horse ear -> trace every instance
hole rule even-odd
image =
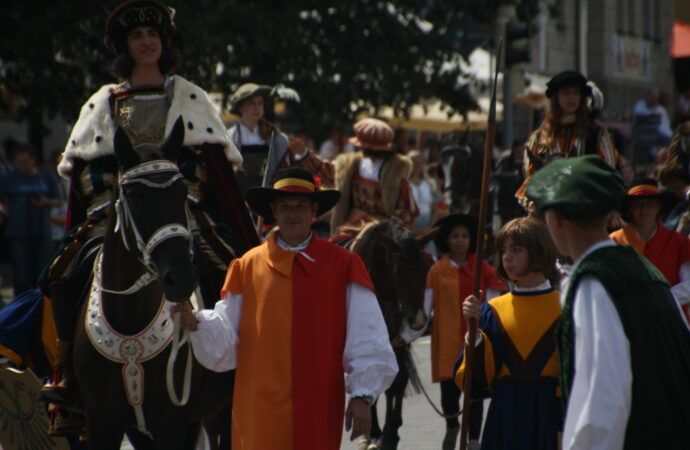
[[[177,161],[180,148],[183,146],[185,133],[183,117],[179,116],[174,125],[168,137],[162,147],[162,151],[165,158],[171,161]]]
[[[430,242],[435,238],[440,230],[440,227],[435,227],[430,230],[422,234],[415,237],[415,239],[420,246],[420,248],[423,248]]]
[[[469,139],[469,137],[470,129],[469,124],[462,134],[460,142],[467,143]]]
[[[381,242],[385,243],[389,246],[393,247],[397,249],[400,249],[400,247],[396,241],[390,236],[384,232],[383,231],[379,231],[378,230],[377,235]]]
[[[127,134],[121,127],[118,127],[114,136],[114,153],[118,163],[121,168],[128,169],[138,164],[139,162],[139,158],[137,154],[134,150]]]

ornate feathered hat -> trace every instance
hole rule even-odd
[[[575,86],[580,87],[584,95],[589,97],[592,93],[590,86],[587,84],[588,80],[585,76],[578,72],[573,70],[566,70],[556,75],[547,82],[547,88],[545,93],[546,97],[550,98],[557,92],[559,88],[567,86]]]
[[[114,9],[107,19],[106,23],[104,40],[106,47],[114,53],[119,54],[127,49],[127,35],[133,29],[144,26],[150,26],[157,30],[160,35],[164,48],[176,34],[176,28],[174,22],[175,10],[156,0],[127,0]]]
[[[355,123],[354,127],[355,136],[349,139],[348,142],[353,145],[364,150],[385,151],[391,151],[394,133],[391,127],[383,121],[372,118],[366,118]]]
[[[283,100],[289,100],[299,103],[301,99],[297,91],[282,84],[278,84],[272,87],[267,85],[263,85],[254,83],[245,83],[240,86],[230,97],[229,101],[230,105],[230,112],[239,116],[239,106],[243,101],[258,95],[260,95],[267,99],[269,98]]]

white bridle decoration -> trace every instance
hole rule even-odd
[[[155,160],[138,165],[122,173],[119,178],[119,197],[115,204],[117,219],[114,232],[120,232],[125,249],[130,250],[125,228],[130,228],[135,239],[136,247],[140,254],[138,258],[145,268],[145,272],[126,290],[113,290],[102,287],[101,269],[102,253],[96,260],[94,266],[94,279],[88,301],[85,325],[90,342],[103,356],[112,361],[123,364],[122,375],[128,401],[134,409],[139,431],[152,437],[146,426],[142,407],[144,394],[144,369],[141,363],[155,357],[172,342],[172,346],[166,369],[166,383],[171,402],[178,407],[187,404],[190,392],[192,359],[192,346],[188,351],[183,383],[182,399],[177,397],[174,387],[173,366],[179,350],[189,339],[189,330],[180,331],[178,312],[172,318],[169,310],[173,303],[167,300],[161,302],[161,306],[153,319],[143,331],[131,336],[122,335],[116,332],[108,322],[102,309],[101,292],[122,295],[133,294],[149,284],[158,277],[157,269],[151,259],[151,254],[158,245],[172,237],[184,237],[188,242],[191,256],[193,251],[191,233],[184,224],[171,224],[159,227],[145,243],[136,225],[123,190],[125,184],[140,183],[153,188],[166,189],[182,177],[176,164],[165,160]],[[141,177],[148,175],[168,172],[174,173],[169,179],[161,184]],[[196,303],[201,302],[199,288],[195,291]],[[187,224],[190,213],[187,208]]]
[[[168,224],[155,231],[146,243],[144,241],[136,225],[123,189],[126,184],[139,183],[153,188],[164,189],[183,177],[176,164],[165,160],[155,160],[132,167],[120,175],[118,187],[119,191],[118,199],[115,204],[117,221],[115,227],[115,232],[120,232],[125,249],[130,250],[130,248],[125,229],[130,228],[135,239],[136,247],[141,255],[139,259],[146,269],[145,273],[127,289],[119,291],[102,288],[104,292],[115,294],[127,295],[136,292],[146,286],[157,277],[157,269],[151,259],[151,255],[155,248],[165,240],[175,237],[184,237],[188,242],[191,256],[193,251],[192,246],[192,236],[186,226],[181,224]],[[175,173],[165,183],[156,183],[141,177],[147,175],[168,172]]]

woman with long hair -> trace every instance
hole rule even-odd
[[[592,95],[592,89],[586,78],[578,72],[569,70],[555,75],[547,84],[546,96],[549,100],[549,105],[544,119],[540,125],[527,140],[523,167],[526,179],[516,195],[523,205],[527,203],[523,193],[532,173],[554,159],[567,158],[589,154],[597,154],[612,167],[616,167],[618,162],[618,153],[608,131],[594,122],[587,101]]]

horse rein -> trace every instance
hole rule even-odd
[[[130,245],[127,238],[126,229],[130,228],[134,237],[136,247],[140,254],[139,260],[144,266],[146,270],[129,288],[121,291],[102,288],[103,291],[113,294],[128,295],[137,292],[158,277],[157,269],[151,258],[154,249],[163,242],[174,237],[182,237],[187,240],[191,256],[193,252],[192,236],[186,225],[174,223],[163,226],[156,230],[146,242],[140,233],[130,209],[123,187],[128,184],[139,183],[151,188],[162,189],[168,188],[183,177],[176,164],[166,160],[155,160],[132,167],[120,175],[118,186],[119,195],[115,203],[117,221],[115,227],[115,232],[119,231],[125,248],[130,251]],[[169,179],[162,183],[157,183],[143,177],[160,173],[174,173]]]
[[[189,399],[193,356],[191,345],[187,355],[183,383],[182,397],[178,397],[174,389],[173,368],[179,349],[189,341],[188,330],[181,330],[179,312],[172,315],[173,327],[169,326],[170,313],[169,308],[170,302],[164,299],[154,320],[139,334],[132,336],[117,335],[107,322],[101,308],[100,298],[97,291],[120,295],[130,295],[137,292],[158,278],[158,271],[150,256],[157,246],[170,238],[181,237],[187,240],[190,253],[193,257],[193,239],[188,227],[190,213],[186,203],[186,224],[173,223],[159,227],[146,242],[137,227],[124,191],[124,186],[138,183],[154,189],[167,189],[183,177],[175,163],[165,160],[155,160],[137,165],[120,174],[118,186],[118,197],[115,203],[116,218],[115,233],[119,233],[126,250],[131,251],[126,229],[130,228],[134,237],[136,249],[140,252],[137,258],[143,265],[146,271],[126,290],[112,290],[104,288],[100,277],[100,263],[102,255],[97,260],[97,277],[94,283],[92,295],[86,322],[87,333],[94,347],[108,359],[124,364],[123,379],[128,400],[135,411],[138,430],[147,436],[152,437],[146,426],[142,407],[143,399],[144,369],[141,363],[155,356],[170,344],[172,345],[166,368],[166,381],[168,393],[172,403],[177,406],[184,406]],[[152,181],[146,177],[167,172],[173,174],[165,182],[159,183]],[[195,294],[200,302],[200,293],[198,286]],[[156,329],[144,339],[144,333]],[[137,386],[141,386],[141,391],[137,393]]]

